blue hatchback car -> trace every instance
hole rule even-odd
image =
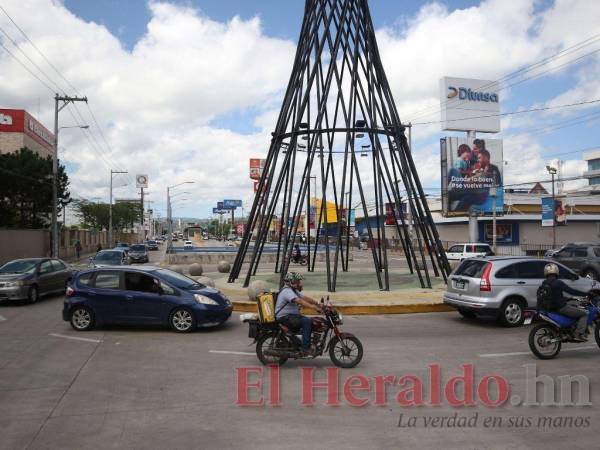
[[[183,333],[192,331],[198,327],[218,326],[229,319],[233,308],[231,302],[219,291],[201,284],[192,279],[173,271],[152,266],[136,267],[127,266],[123,267],[114,266],[88,270],[77,273],[67,290],[63,310],[63,320],[70,322],[74,329],[80,331],[91,330],[95,325],[110,324],[169,325],[174,331]]]

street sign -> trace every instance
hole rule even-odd
[[[266,159],[251,158],[249,166],[250,170],[249,174],[251,179],[258,180],[259,180],[261,176],[264,169]]]
[[[136,187],[139,188],[148,188],[148,175],[141,174],[137,174],[139,175],[136,175]]]

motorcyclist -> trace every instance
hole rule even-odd
[[[302,255],[302,253],[299,244],[295,244],[293,256],[293,261],[296,263],[300,262]]]
[[[551,310],[565,316],[577,319],[575,335],[575,340],[581,342],[587,341],[588,337],[587,323],[588,315],[587,311],[576,306],[567,303],[568,299],[563,296],[563,292],[576,296],[587,296],[586,292],[579,291],[570,287],[558,278],[559,272],[559,267],[553,263],[549,263],[544,268],[544,273],[545,279],[542,284],[548,285],[551,290]]]
[[[285,287],[278,293],[276,308],[276,317],[277,321],[294,330],[300,328],[302,329],[302,349],[305,354],[309,355],[314,354],[316,348],[311,348],[311,343],[312,321],[309,317],[304,316],[300,314],[300,305],[309,308],[321,313],[321,305],[313,299],[301,293],[303,289],[303,276],[295,272],[288,272],[284,278]]]

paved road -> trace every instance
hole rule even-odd
[[[445,399],[440,406],[402,407],[395,401],[401,386],[388,386],[387,406],[375,406],[375,391],[356,393],[372,400],[363,408],[349,406],[340,387],[340,407],[327,406],[325,393],[317,392],[315,407],[301,406],[302,367],[316,367],[316,377],[324,380],[328,359],[287,363],[280,371],[282,407],[236,407],[236,368],[259,366],[237,315],[223,328],[180,335],[161,328],[106,328],[86,333],[77,333],[59,317],[63,298],[54,296],[33,305],[0,305],[0,379],[0,448],[64,449],[131,448],[177,449],[182,448],[328,448],[511,449],[540,448],[596,448],[600,412],[594,407],[531,407],[521,406],[452,408]],[[351,375],[388,375],[396,377],[412,374],[423,378],[425,402],[429,400],[427,374],[429,364],[440,364],[444,382],[461,372],[462,364],[474,364],[477,383],[487,374],[499,374],[510,383],[511,395],[525,395],[525,365],[536,364],[538,372],[556,378],[562,375],[586,375],[591,383],[592,403],[600,402],[598,361],[600,350],[593,344],[584,344],[577,350],[563,352],[556,361],[539,362],[528,353],[526,342],[527,329],[503,329],[492,322],[468,321],[451,312],[419,315],[347,317],[344,329],[360,336],[365,348],[365,360],[355,369],[341,371],[340,381]],[[429,418],[447,416],[452,418],[455,413],[477,421],[474,428],[434,427]],[[557,417],[553,427],[536,427],[541,416]],[[484,428],[486,417],[499,417],[503,426]],[[531,426],[519,429],[509,425],[530,420]],[[415,419],[416,427],[405,427]]]

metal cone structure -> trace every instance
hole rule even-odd
[[[384,216],[392,210],[393,224],[411,272],[416,272],[422,287],[431,287],[431,275],[447,277],[449,266],[428,206],[381,61],[367,0],[307,0],[298,46],[293,68],[240,248],[228,281],[233,282],[245,271],[244,287],[248,285],[264,253],[276,253],[274,271],[281,274],[280,284],[288,271],[295,245],[300,243],[298,230],[304,228],[308,239],[308,272],[324,262],[328,291],[335,291],[339,269],[349,271],[354,216],[362,214],[379,289],[389,291],[388,251]],[[405,210],[410,218],[410,225],[405,218]],[[273,227],[275,238],[271,240]]]

